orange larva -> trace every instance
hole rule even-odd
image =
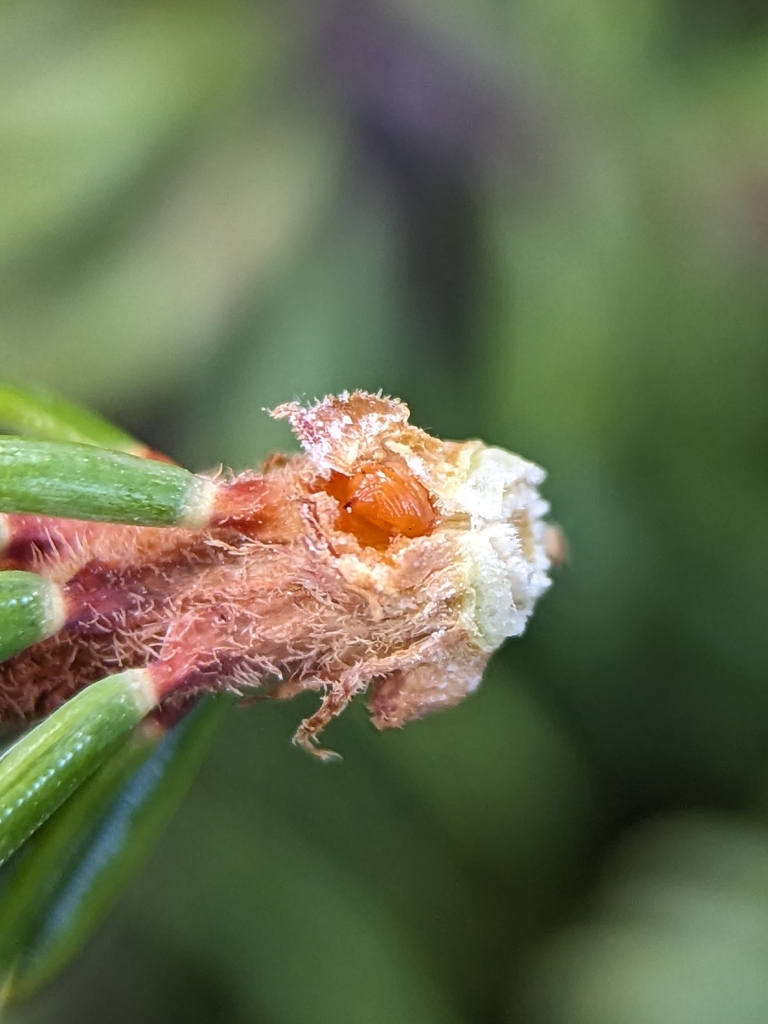
[[[352,478],[335,473],[326,488],[342,507],[338,525],[346,532],[353,533],[361,543],[377,547],[385,547],[391,540],[401,536],[412,538],[427,535],[436,523],[436,514],[426,489],[406,468],[394,463],[372,463],[363,466]]]

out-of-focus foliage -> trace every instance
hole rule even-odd
[[[765,830],[743,822],[699,816],[679,816],[644,825],[620,845],[598,890],[589,922],[566,932],[547,945],[531,975],[531,1021],[576,1024],[717,1024],[724,1021],[756,1022],[764,1020],[768,994],[765,960],[768,953],[768,843]]]
[[[266,419],[262,407],[347,387],[383,388],[410,401],[415,422],[449,436],[484,435],[546,465],[555,518],[564,525],[573,555],[522,640],[501,653],[478,695],[459,709],[392,735],[373,733],[359,708],[334,725],[329,740],[346,758],[333,768],[315,764],[288,745],[293,726],[308,705],[259,705],[231,714],[194,789],[152,859],[78,964],[41,997],[16,1011],[13,1021],[264,1021],[270,1024],[531,1021],[535,1024],[678,1024],[768,1020],[765,783],[768,754],[768,515],[768,16],[755,2],[492,0],[285,3],[15,0],[0,12],[0,344],[4,373],[87,401],[195,469],[223,461],[241,468],[288,443],[285,428]]]

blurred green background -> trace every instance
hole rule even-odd
[[[48,991],[11,1015],[13,1022],[202,1022],[278,1024],[703,1024],[768,1022],[768,716],[766,598],[768,551],[768,8],[754,0],[489,0],[340,2],[7,0],[0,12],[0,344],[4,378],[47,386],[98,409],[193,468],[252,465],[290,439],[262,408],[347,388],[382,389],[408,400],[416,423],[449,437],[480,435],[545,465],[554,518],[564,526],[573,555],[523,638],[496,656],[480,693],[457,709],[394,734],[376,734],[358,707],[328,730],[342,765],[315,764],[288,741],[308,703],[255,706],[230,714],[192,791],[156,851],[78,963]]]

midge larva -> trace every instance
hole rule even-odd
[[[290,402],[271,413],[290,422],[304,453],[267,462],[263,471],[216,477],[196,476],[163,462],[145,462],[146,490],[128,495],[142,516],[126,515],[114,494],[89,510],[92,522],[46,516],[45,451],[41,444],[39,486],[23,493],[14,507],[26,511],[1,517],[2,569],[31,571],[42,578],[34,599],[40,601],[39,640],[0,665],[0,718],[40,719],[94,680],[127,670],[143,708],[180,704],[199,691],[227,690],[246,695],[259,688],[281,699],[309,689],[323,694],[319,709],[299,726],[295,740],[313,751],[320,731],[356,695],[366,691],[374,725],[391,728],[454,704],[477,687],[489,656],[505,637],[521,635],[537,598],[549,587],[545,515],[549,508],[537,492],[544,471],[519,457],[477,441],[443,442],[410,425],[408,409],[402,402],[360,392],[327,398],[308,408]],[[72,443],[73,492],[103,470],[100,450]],[[132,455],[108,453],[116,469],[137,462]]]

